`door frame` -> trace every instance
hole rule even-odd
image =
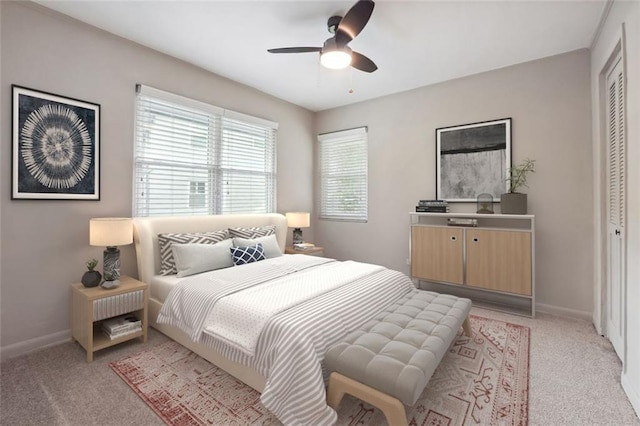
[[[625,99],[627,99],[626,88],[626,49],[624,24],[622,24],[611,46],[608,50],[609,54],[606,61],[599,67],[598,82],[598,121],[594,127],[597,131],[593,134],[594,197],[594,300],[593,323],[598,333],[607,336],[607,292],[608,272],[607,268],[608,258],[608,232],[607,167],[608,156],[607,135],[607,102],[608,96],[607,71],[620,54],[622,63],[625,93]],[[626,372],[627,332],[626,316],[628,302],[627,297],[627,276],[626,269],[620,272],[623,274],[623,293],[625,301],[622,307],[623,311],[622,316],[623,352],[622,356],[623,372]]]

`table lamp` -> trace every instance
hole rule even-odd
[[[109,278],[114,281],[118,280],[120,276],[120,250],[115,246],[127,245],[133,243],[133,232],[132,219],[128,218],[94,218],[90,220],[90,245],[95,246],[106,246],[103,258],[103,272],[105,279]]]
[[[301,228],[310,227],[310,213],[306,212],[287,212],[286,217],[289,228],[294,228],[293,233],[293,244],[298,244],[303,243],[302,232]]]

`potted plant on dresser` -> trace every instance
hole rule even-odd
[[[518,165],[511,167],[508,171],[507,181],[509,182],[509,189],[508,193],[501,194],[500,201],[501,209],[501,213],[506,214],[527,214],[527,194],[518,192],[521,188],[526,187],[528,188],[527,179],[529,173],[534,173],[535,160],[526,159]]]

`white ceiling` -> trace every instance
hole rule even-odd
[[[314,111],[332,108],[590,46],[604,9],[605,0],[573,1],[404,1],[378,0],[368,25],[350,45],[352,49],[370,57],[380,68],[371,74],[352,69],[330,70],[321,67],[317,53],[291,54],[269,54],[268,48],[300,46],[320,46],[329,36],[325,23],[331,15],[343,15],[355,1],[143,1],[60,1],[38,0],[40,4],[105,30]]]

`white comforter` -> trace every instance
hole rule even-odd
[[[356,278],[350,281],[338,278],[341,263],[326,259],[298,255],[282,257],[226,270],[202,274],[183,280],[169,296],[160,313],[158,322],[177,326],[191,335],[196,341],[209,345],[226,357],[255,369],[268,379],[261,397],[263,404],[285,424],[309,424],[318,425],[335,423],[336,415],[326,404],[323,368],[321,364],[326,350],[346,334],[362,324],[415,288],[410,280],[401,273],[370,265],[349,263],[343,268],[357,270]],[[262,294],[262,286],[288,291],[295,285],[292,277],[320,272],[324,269],[335,271],[334,284],[321,290],[312,284],[316,296],[309,298],[305,296],[286,297],[283,304],[276,303],[264,310],[274,313],[270,318],[258,318],[262,330],[256,342],[253,356],[225,339],[215,338],[205,330],[215,327],[211,308],[230,295],[243,293],[249,288],[255,288],[255,295]],[[282,285],[269,285],[269,279],[281,280]],[[279,298],[273,293],[269,297],[273,299]],[[299,303],[292,302],[297,298]]]
[[[191,336],[192,341],[198,341],[208,325],[208,319],[212,312],[215,305],[224,297],[239,291],[253,287],[314,266],[335,261],[331,259],[307,256],[283,256],[241,266],[213,271],[188,277],[178,283],[168,296],[159,313],[158,322],[175,325]]]
[[[223,298],[216,303],[206,321],[205,333],[209,334],[224,341],[249,355],[254,357],[258,339],[267,321],[274,316],[285,310],[342,286],[348,283],[383,270],[381,266],[348,261],[327,263],[324,268],[314,268],[305,270],[293,275],[289,274],[254,287],[235,293]]]

